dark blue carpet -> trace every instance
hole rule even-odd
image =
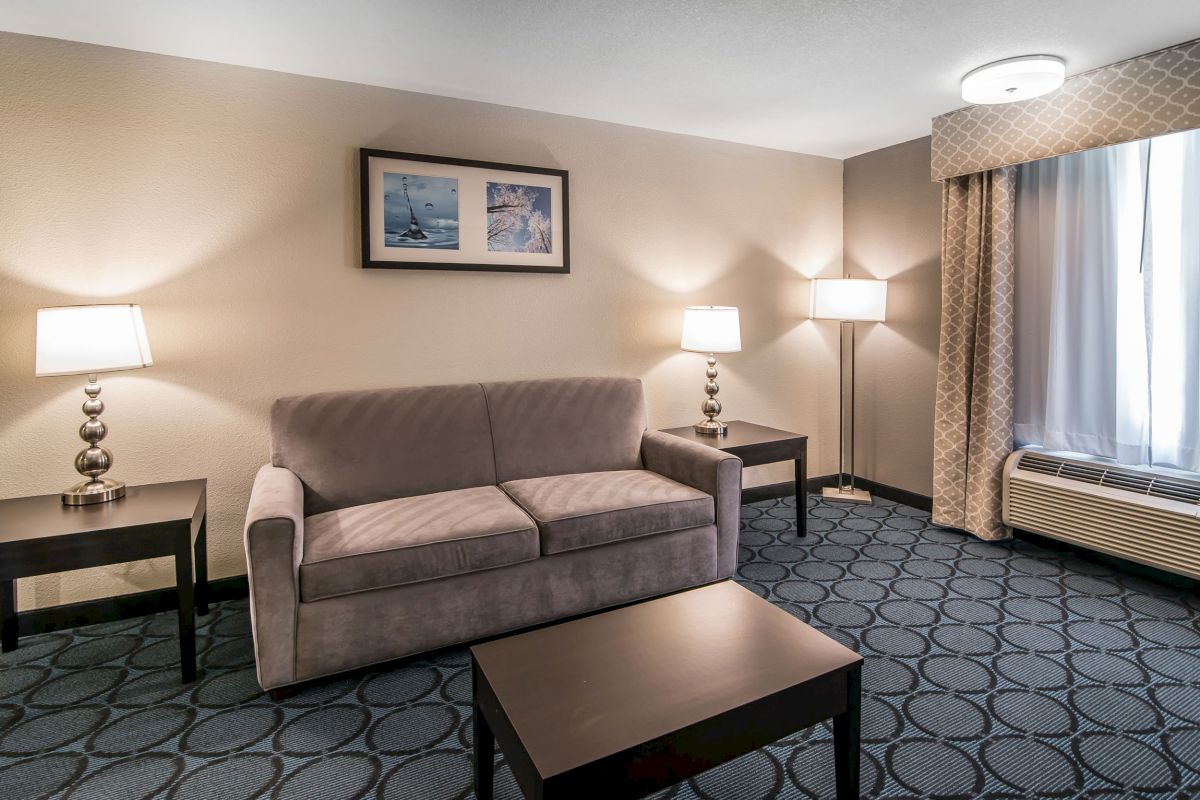
[[[878,499],[873,507],[836,505],[813,500],[808,540],[787,544],[793,509],[783,500],[745,506],[738,580],[865,655],[863,796],[891,798],[1200,797],[1200,597],[1074,555],[1022,542],[987,544],[931,526],[926,513]],[[396,668],[323,683],[277,705],[261,694],[255,681],[246,602],[221,603],[200,625],[201,682],[180,687],[172,613],[32,637],[0,659],[0,799],[91,799],[392,798],[470,798],[468,657],[462,648]],[[662,798],[813,798],[833,796],[831,730],[821,725],[657,795]],[[510,772],[500,769],[498,797],[518,798]]]

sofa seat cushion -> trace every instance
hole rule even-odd
[[[543,555],[589,547],[626,539],[714,523],[714,501],[710,495],[647,470],[636,469],[572,474],[517,480],[504,483],[502,487],[537,522]]]
[[[539,557],[538,531],[527,515],[494,485],[414,496],[345,508],[308,517],[304,523],[304,551],[299,570],[301,601],[308,601],[434,579],[518,563]]]

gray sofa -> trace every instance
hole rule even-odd
[[[615,378],[566,379],[325,393],[277,400],[271,411],[271,462],[257,473],[244,526],[254,641],[259,683],[270,689],[726,578],[735,568],[741,484],[741,459],[696,443],[648,430],[641,381]]]

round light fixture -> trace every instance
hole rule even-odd
[[[1063,59],[1048,55],[1031,55],[1006,59],[988,64],[971,71],[961,81],[962,100],[974,104],[998,104],[1019,101],[1043,95],[1060,87],[1065,80],[1065,63]]]

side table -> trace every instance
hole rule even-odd
[[[787,431],[736,420],[727,423],[729,429],[725,435],[717,436],[697,433],[692,426],[665,429],[661,432],[704,444],[740,457],[746,467],[791,460],[794,462],[797,537],[802,539],[807,536],[807,436]]]
[[[58,494],[0,500],[0,608],[2,651],[15,650],[19,641],[15,579],[165,556],[174,556],[179,609],[180,660],[183,683],[196,680],[195,613],[207,614],[206,479],[128,487],[126,497],[106,503],[82,506],[64,506]]]

